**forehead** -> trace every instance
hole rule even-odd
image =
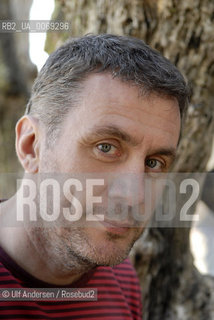
[[[128,106],[131,111],[134,100],[133,99],[141,104],[143,99],[147,99],[151,102],[154,98],[165,101],[165,109],[163,104],[159,110],[161,114],[165,111],[169,112],[169,102],[171,102],[170,105],[177,106],[176,110],[179,111],[178,104],[176,98],[171,97],[158,94],[158,93],[143,94],[143,86],[141,88],[130,81],[123,81],[117,77],[113,78],[110,73],[96,73],[88,76],[83,83],[82,92],[83,102],[88,104],[92,99],[93,101],[96,95],[96,103],[99,104],[99,103],[104,104],[106,102],[113,105],[115,108],[115,104],[119,105],[122,103],[123,107]]]
[[[171,97],[163,96],[153,93],[149,95],[142,95],[138,86],[131,83],[122,81],[118,78],[112,78],[111,73],[105,73],[103,74],[92,74],[85,80],[83,84],[80,104],[85,112],[95,111],[98,113],[106,113],[116,112],[124,110],[129,115],[137,114],[143,111],[154,117],[155,116],[163,118],[167,115],[180,115],[177,99]]]
[[[117,78],[112,78],[112,74],[92,74],[83,83],[81,96],[78,105],[68,114],[66,126],[70,128],[70,132],[74,128],[80,132],[88,130],[98,125],[114,125],[119,126],[128,131],[131,130],[133,135],[140,136],[143,130],[149,132],[154,129],[161,134],[165,133],[169,136],[173,133],[175,140],[179,138],[180,124],[180,114],[177,99],[166,97],[161,97],[153,93],[146,96],[141,95],[138,87],[129,83],[123,82]]]

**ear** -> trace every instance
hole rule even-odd
[[[26,172],[33,173],[37,173],[39,168],[39,162],[40,140],[40,135],[41,133],[39,129],[39,120],[31,116],[24,116],[16,123],[16,150],[19,160],[23,167]]]

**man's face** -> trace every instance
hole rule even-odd
[[[146,97],[140,96],[138,88],[114,78],[109,74],[93,74],[88,77],[84,84],[84,88],[78,105],[70,111],[63,124],[61,133],[53,148],[47,149],[43,148],[40,156],[39,173],[50,172],[65,173],[71,175],[81,174],[81,177],[88,173],[109,178],[107,184],[94,189],[95,195],[102,196],[103,204],[94,204],[94,211],[98,210],[106,216],[106,207],[108,202],[112,201],[118,206],[126,203],[129,208],[137,206],[143,215],[144,205],[143,173],[167,172],[172,162],[174,153],[178,142],[180,129],[180,115],[177,101],[171,98],[162,97],[152,94]],[[71,228],[57,227],[54,231],[50,229],[44,230],[42,236],[45,240],[46,254],[55,260],[60,259],[61,263],[68,267],[73,264],[69,260],[74,259],[93,265],[111,265],[119,263],[127,256],[132,246],[142,233],[144,227],[128,226],[124,227],[121,221],[116,218],[105,218],[108,222],[92,222],[90,227],[82,218],[81,226],[74,223]],[[132,175],[141,177],[143,185],[135,190],[135,203],[132,202]],[[86,198],[80,195],[83,213],[86,209]],[[66,200],[62,199],[61,207]]]

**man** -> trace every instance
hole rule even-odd
[[[1,250],[1,287],[78,288],[97,288],[97,301],[27,301],[1,301],[1,318],[13,319],[31,317],[42,319],[56,318],[65,319],[141,319],[139,283],[127,257],[132,246],[142,233],[145,226],[134,219],[131,213],[133,208],[137,208],[142,217],[145,212],[145,202],[144,177],[158,173],[164,173],[168,171],[173,162],[180,134],[181,120],[188,102],[188,89],[185,81],[179,71],[165,58],[138,39],[109,35],[89,35],[78,39],[71,40],[54,52],[49,58],[36,79],[26,113],[17,123],[16,132],[16,149],[18,157],[25,171],[24,179],[30,174],[33,181],[44,181],[47,174],[59,180],[64,192],[54,204],[50,204],[50,192],[44,190],[34,199],[39,226],[34,227],[24,222],[18,227],[2,227],[0,238]],[[20,213],[20,190],[15,196],[1,204],[1,216],[5,226]],[[90,177],[94,179],[101,177],[107,178],[97,184],[94,193],[98,199],[93,204],[93,208],[88,209],[87,192],[89,185],[83,186]],[[59,205],[60,211],[59,223],[53,221],[52,226],[46,226],[43,218],[56,211]],[[74,186],[66,185],[71,177],[75,177]],[[79,214],[79,219],[74,219],[71,213],[75,206],[74,216]],[[64,224],[60,218],[64,215],[68,222]],[[127,208],[127,214],[124,219],[123,208]],[[69,199],[73,206],[69,212]],[[112,209],[109,217],[109,204]],[[91,219],[86,219],[88,212]]]

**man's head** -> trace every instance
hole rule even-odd
[[[38,230],[31,234],[32,240],[45,257],[62,268],[69,270],[76,263],[83,266],[88,266],[119,263],[127,256],[133,244],[143,231],[143,226],[138,225],[128,218],[120,222],[121,209],[125,203],[129,212],[136,206],[141,214],[145,214],[145,191],[143,186],[144,172],[148,175],[168,171],[173,161],[180,134],[181,118],[188,100],[188,89],[180,72],[167,60],[140,41],[136,39],[106,35],[99,36],[88,36],[68,42],[49,57],[35,83],[27,112],[30,116],[23,117],[17,125],[17,153],[25,170],[32,173],[54,172],[64,174],[77,175],[97,174],[109,177],[107,183],[96,188],[93,196],[102,197],[103,203],[94,205],[94,212],[104,213],[105,219],[104,223],[96,221],[91,228],[84,220],[87,209],[87,205],[84,191],[73,190],[73,196],[80,201],[83,209],[81,224],[68,223],[68,228],[58,227],[51,229]],[[110,219],[106,216],[109,202],[117,208],[117,215]],[[69,208],[66,195],[60,199],[60,208]]]

